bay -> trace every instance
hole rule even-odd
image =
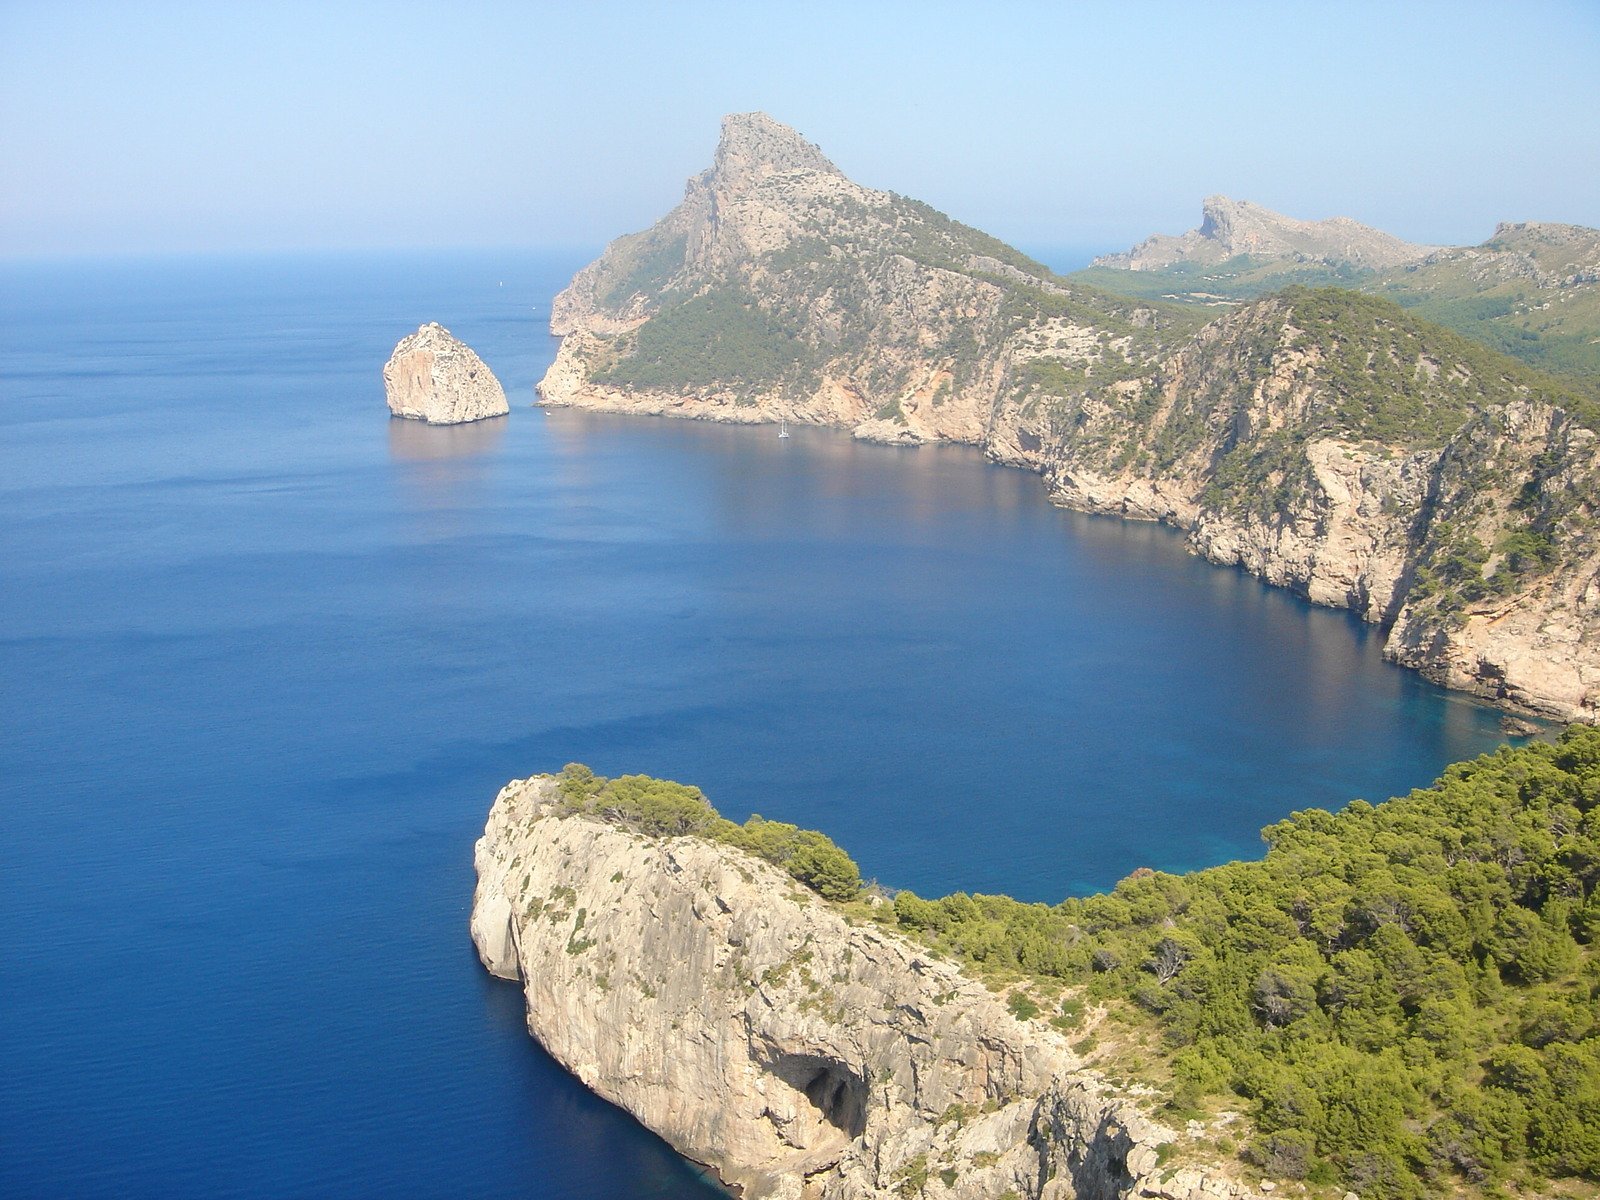
[[[533,385],[553,355],[548,300],[589,253],[469,252],[447,255],[11,264],[0,269],[0,1129],[0,1195],[707,1197],[710,1186],[657,1139],[577,1085],[526,1037],[517,989],[484,976],[467,941],[472,846],[496,789],[508,779],[582,760],[604,774],[644,772],[699,784],[735,820],[753,812],[827,830],[881,882],[931,895],[964,888],[1046,900],[1105,887],[1140,865],[1178,871],[1260,853],[1259,828],[1299,808],[1399,793],[1498,741],[1496,714],[1382,662],[1377,631],[1187,555],[1174,531],[1053,509],[1037,480],[961,448],[887,449],[806,427],[780,442],[771,429],[533,410]],[[436,319],[476,348],[507,384],[512,416],[448,430],[387,419],[378,371],[397,339]]]

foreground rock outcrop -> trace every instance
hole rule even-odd
[[[689,837],[655,839],[587,816],[555,815],[556,780],[541,776],[508,784],[496,799],[475,855],[478,880],[470,927],[481,959],[493,974],[523,983],[530,1032],[578,1078],[751,1198],[846,1200],[916,1196],[1029,1200],[1198,1200],[1255,1195],[1221,1169],[1186,1160],[1180,1135],[1141,1114],[1137,1102],[1082,1069],[1060,1034],[1013,1017],[985,988],[897,935],[857,923],[768,863],[727,845]]]
[[[760,113],[728,116],[712,168],[689,181],[683,202],[653,228],[617,240],[555,300],[551,326],[564,342],[539,388],[543,404],[749,423],[784,421],[841,427],[861,438],[905,445],[944,440],[980,445],[995,460],[1040,472],[1062,505],[1170,523],[1188,532],[1192,549],[1391,630],[1386,653],[1442,682],[1511,709],[1563,720],[1600,719],[1600,475],[1594,447],[1600,408],[1560,382],[1381,300],[1346,291],[1293,289],[1239,306],[1215,321],[1210,312],[1118,296],[1059,277],[1006,245],[912,200],[852,183],[804,138]],[[1346,222],[1300,223],[1233,203],[1213,203],[1207,243],[1233,254],[1250,245],[1376,266],[1428,252]]]
[[[445,426],[509,414],[509,406],[500,382],[472,349],[457,339],[437,323],[427,323],[400,341],[382,370],[388,406],[393,415]]]

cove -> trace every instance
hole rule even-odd
[[[696,783],[734,820],[753,812],[826,830],[880,881],[931,895],[965,888],[1046,900],[1107,886],[1139,865],[1179,871],[1261,851],[1257,829],[1294,809],[1401,792],[1498,741],[1496,714],[1382,662],[1374,630],[1187,554],[1173,531],[1053,509],[1037,479],[956,447],[882,449],[821,429],[774,430],[531,410],[532,388],[551,356],[547,302],[587,254],[7,266],[0,280],[0,570],[0,872],[0,1193],[90,1196],[695,1196],[709,1194],[691,1166],[561,1072],[525,1035],[516,989],[484,979],[467,940],[472,844],[502,782],[579,759],[606,775],[640,772]],[[510,417],[439,430],[387,419],[377,372],[398,337],[436,319],[479,351],[508,387]]]

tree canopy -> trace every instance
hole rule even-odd
[[[1032,978],[1034,994],[1062,992],[1062,1015],[1078,1012],[1087,997],[1158,1033],[1172,1107],[1179,1114],[1214,1103],[1248,1108],[1255,1132],[1241,1153],[1269,1174],[1352,1188],[1368,1200],[1414,1200],[1460,1189],[1491,1195],[1511,1181],[1537,1191],[1547,1179],[1600,1179],[1600,729],[1567,730],[1558,743],[1509,748],[1448,768],[1433,786],[1375,805],[1357,800],[1338,813],[1307,809],[1264,829],[1265,858],[1182,875],[1139,870],[1106,893],[1047,905],[959,892],[931,901],[907,891],[864,913],[994,979]],[[857,865],[825,835],[755,816],[741,826],[721,818],[697,789],[636,775],[607,781],[574,764],[561,775],[562,806],[657,835],[696,835],[734,845],[776,864],[830,900],[850,901],[863,889]],[[1012,1010],[1031,1018],[1036,1002],[1014,991]]]
[[[1217,1093],[1246,1101],[1259,1134],[1246,1153],[1271,1173],[1349,1186],[1365,1197],[1423,1197],[1462,1184],[1487,1187],[1515,1178],[1576,1177],[1600,1181],[1600,925],[1600,729],[1574,728],[1557,745],[1533,744],[1450,767],[1433,786],[1375,806],[1358,800],[1339,813],[1305,810],[1265,829],[1266,857],[1181,876],[1141,870],[1107,893],[1050,906],[960,893],[932,901],[902,891],[893,905],[899,927],[987,972],[1013,972],[1071,985],[1159,1026],[1180,1110]]]

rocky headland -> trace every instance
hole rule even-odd
[[[785,421],[839,427],[865,439],[902,444],[945,440],[981,446],[993,459],[1042,473],[1056,501],[1079,509],[1164,521],[1187,531],[1195,550],[1388,629],[1387,655],[1440,681],[1521,713],[1592,722],[1600,715],[1600,475],[1595,444],[1600,408],[1579,391],[1385,301],[1345,291],[1292,289],[1215,314],[1159,301],[1132,299],[1062,278],[1001,242],[911,199],[855,184],[798,134],[761,113],[728,116],[712,167],[689,181],[683,202],[652,229],[618,239],[555,300],[551,327],[564,341],[539,390],[544,404],[750,423]],[[1408,263],[1430,252],[1346,222],[1292,222],[1251,206],[1217,203],[1206,241]]]
[[[1063,1035],[1036,1021],[1018,1020],[983,984],[896,933],[853,918],[769,862],[741,849],[696,836],[653,836],[588,815],[563,813],[557,777],[539,776],[510,783],[497,796],[475,855],[478,878],[470,932],[487,969],[524,987],[530,1032],[577,1077],[752,1199],[877,1200],[929,1194],[957,1200],[1114,1200],[1212,1200],[1259,1195],[1201,1149],[1197,1125],[1177,1132],[1142,1111],[1150,1097],[1085,1070]]]
[[[393,416],[418,420],[437,425],[452,425],[509,414],[509,406],[501,384],[476,353],[434,321],[401,339],[382,371],[388,407]]]

